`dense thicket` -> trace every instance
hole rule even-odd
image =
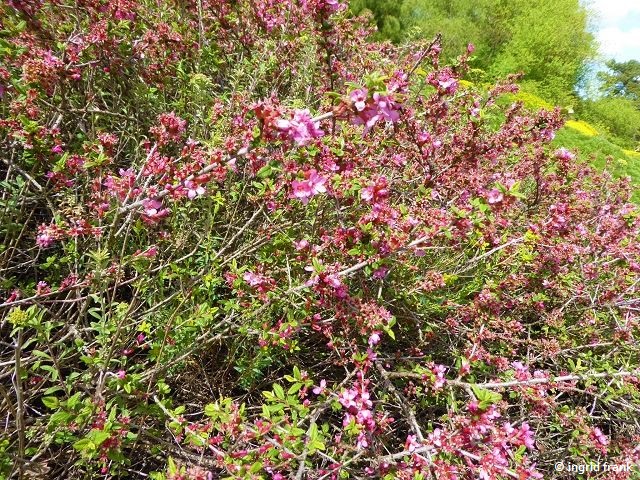
[[[336,0],[30,1],[0,4],[0,400],[0,476],[11,478],[96,478],[321,480],[345,478],[424,479],[561,478],[557,465],[614,464],[623,468],[616,478],[630,478],[640,462],[639,326],[640,212],[629,200],[631,186],[593,169],[569,149],[549,147],[563,120],[559,109],[530,112],[506,95],[518,90],[509,78],[483,89],[460,79],[468,70],[467,54],[451,66],[441,59],[438,39],[399,45],[369,42],[369,27]]]

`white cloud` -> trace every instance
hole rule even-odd
[[[614,26],[631,14],[636,13],[640,13],[640,0],[588,0],[584,2],[590,9],[595,11],[598,17],[598,22],[600,27],[603,28]]]
[[[601,29],[596,35],[600,44],[600,52],[607,58],[614,58],[619,61],[625,61],[633,59],[640,59],[640,26],[626,31],[619,30],[619,28],[611,27]]]
[[[640,0],[583,0],[583,4],[595,13],[594,25],[597,39],[600,45],[600,53],[605,59],[614,58],[618,61],[626,61],[632,59],[640,59]]]

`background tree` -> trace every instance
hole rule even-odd
[[[353,0],[350,5],[350,10],[358,16],[368,11],[373,14],[378,31],[375,35],[376,39],[383,40],[388,39],[394,42],[398,42],[402,40],[406,26],[401,19],[401,12],[402,0],[398,1],[394,0]]]
[[[600,72],[599,77],[603,82],[602,90],[606,95],[626,98],[635,102],[638,108],[640,108],[640,61],[636,60],[632,60],[625,62],[617,62],[614,60],[609,60],[606,65],[610,71]]]
[[[525,73],[524,81],[531,90],[557,103],[573,103],[574,86],[584,73],[586,61],[596,53],[594,38],[588,27],[590,16],[589,11],[577,0],[432,0],[404,0],[400,2],[390,2],[383,0],[357,0],[352,3],[352,11],[357,14],[365,8],[372,10],[378,24],[380,35],[395,41],[418,36],[431,39],[436,33],[443,33],[443,45],[445,58],[451,59],[461,54],[469,42],[477,46],[473,66],[485,71],[489,81],[520,70]],[[388,28],[392,18],[395,29]]]

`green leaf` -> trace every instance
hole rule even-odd
[[[99,446],[111,436],[110,432],[105,431],[101,430],[93,430],[88,434],[87,438],[88,438],[97,446]]]
[[[56,409],[58,408],[60,403],[58,398],[53,396],[47,396],[49,397],[44,397],[41,399],[43,404],[48,408],[52,409]]]
[[[219,416],[220,408],[218,404],[214,403],[210,403],[205,406],[204,411],[205,415],[208,417],[212,418],[216,418]]]
[[[472,385],[471,387],[473,391],[479,402],[479,406],[481,409],[485,409],[494,404],[500,401],[502,398],[501,394],[485,389],[475,385]]]
[[[287,394],[291,395],[296,393],[302,388],[303,384],[301,383],[296,383],[292,385],[287,392]]]
[[[77,441],[73,444],[73,448],[79,451],[94,451],[96,450],[96,446],[91,440],[87,438],[84,438]]]
[[[316,423],[312,423],[309,429],[308,434],[309,438],[311,442],[316,441],[318,438],[318,428]]]
[[[171,475],[174,475],[178,473],[178,469],[172,457],[168,457],[167,462],[168,473]]]
[[[276,384],[274,384],[273,389],[274,392],[276,397],[279,399],[284,400],[285,396],[284,390],[283,389],[280,385]]]

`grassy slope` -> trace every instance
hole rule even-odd
[[[563,128],[557,133],[552,145],[559,147],[564,147],[571,150],[577,149],[583,158],[589,159],[593,165],[601,169],[607,167],[607,158],[612,157],[608,167],[614,176],[619,177],[629,176],[637,188],[633,195],[633,200],[640,205],[640,153],[624,149],[608,140],[606,134],[583,120],[572,119],[567,121]],[[522,92],[512,96],[512,100],[521,100],[527,108],[535,109],[545,108],[551,109],[553,105],[530,93]]]

